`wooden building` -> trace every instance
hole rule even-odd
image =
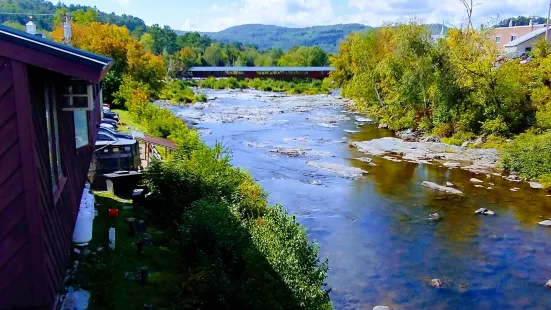
[[[27,33],[0,26],[0,309],[52,309],[62,281],[71,247],[71,241],[80,201],[93,153],[96,136],[101,119],[101,91],[99,84],[112,65],[111,59],[67,46]]]

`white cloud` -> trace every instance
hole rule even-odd
[[[225,6],[213,5],[210,10],[221,14],[207,21],[199,22],[198,18],[190,19],[186,19],[182,27],[187,26],[182,30],[219,31],[237,25],[254,23],[271,24],[294,26],[308,26],[318,24],[332,24],[335,17],[330,0],[243,0],[243,4],[239,6],[235,3]]]
[[[235,2],[213,5],[206,11],[184,20],[178,29],[204,31],[219,31],[236,25],[257,23],[296,27],[303,27],[315,25],[346,23],[360,23],[378,27],[385,22],[405,21],[411,18],[415,18],[426,23],[440,23],[444,20],[448,25],[461,26],[464,22],[465,12],[460,0],[347,0],[331,3],[331,0],[242,0],[239,4]],[[530,5],[518,0],[480,0],[480,5],[474,8],[474,18],[475,24],[486,23],[489,17],[500,15],[502,19],[510,16],[527,15],[534,15],[547,16],[548,0],[530,0]],[[132,0],[116,0],[115,1],[129,2]],[[336,14],[333,5],[337,11],[346,13]],[[343,3],[348,5],[343,8]]]
[[[357,9],[359,13],[350,17],[356,20],[354,21],[377,26],[381,24],[385,21],[393,21],[406,19],[409,17],[415,17],[427,23],[439,23],[444,20],[448,23],[457,26],[461,26],[464,22],[466,14],[464,8],[459,0],[377,0],[373,1],[367,0],[348,0],[349,7]],[[547,16],[548,0],[531,0],[528,6],[526,1],[512,0],[480,0],[478,5],[473,9],[473,17],[476,24],[485,23],[491,18],[496,19],[498,15],[503,18],[521,15],[532,15]]]

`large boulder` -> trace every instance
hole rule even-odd
[[[428,188],[439,191],[449,194],[459,195],[463,195],[464,193],[459,190],[455,189],[455,188],[443,186],[435,183],[434,182],[424,181],[423,181],[421,185]]]

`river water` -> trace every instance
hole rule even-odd
[[[233,163],[252,174],[269,193],[270,204],[279,203],[297,215],[298,221],[308,227],[309,238],[319,243],[321,257],[328,257],[330,265],[327,282],[332,291],[331,298],[336,309],[370,309],[376,305],[385,305],[400,309],[551,309],[551,291],[543,287],[551,277],[551,228],[539,226],[538,222],[551,216],[551,197],[524,184],[512,183],[496,176],[479,175],[459,169],[448,169],[437,164],[420,164],[393,161],[373,156],[374,166],[356,159],[365,155],[350,147],[348,142],[369,140],[393,135],[390,131],[383,130],[344,109],[341,100],[333,96],[287,96],[251,91],[206,91],[212,101],[192,107],[170,107],[174,112],[195,125],[202,133],[202,137],[210,146],[218,141],[233,151]],[[311,162],[336,164],[364,169],[368,174],[356,179],[317,168]],[[465,193],[465,197],[453,197],[421,187],[422,180],[442,184],[449,181]],[[497,216],[480,216],[473,212],[481,207],[493,210]],[[473,176],[485,181],[484,188],[476,188],[470,180]],[[432,287],[429,280],[439,278],[443,284],[441,288]],[[431,213],[439,213],[443,218],[435,222],[427,218]],[[512,187],[520,187],[518,192],[511,192]]]

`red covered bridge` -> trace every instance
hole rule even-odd
[[[336,70],[332,67],[192,67],[189,71],[190,77],[194,78],[223,77],[250,78],[270,78],[277,79],[300,78],[305,78],[322,79],[328,77],[330,72]]]

